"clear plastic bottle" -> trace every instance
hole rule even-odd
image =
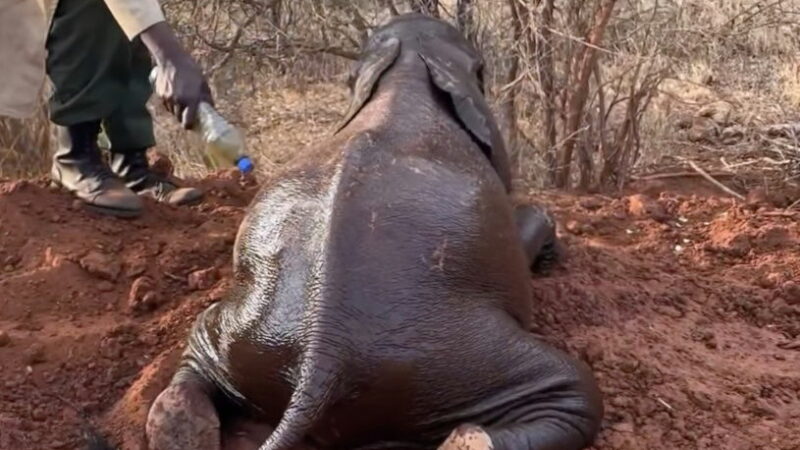
[[[216,164],[222,166],[236,166],[242,173],[248,173],[252,171],[254,166],[250,158],[246,155],[244,139],[240,131],[233,126],[209,104],[205,102],[201,102],[198,107],[197,120],[192,129],[199,133],[206,147],[206,152],[209,158]],[[151,84],[155,82],[157,68],[153,68],[150,77]]]
[[[252,161],[244,152],[245,146],[243,137],[240,131],[231,125],[208,103],[202,102],[198,108],[198,118],[195,128],[199,131],[206,146],[207,155],[218,165],[234,165],[245,174],[252,171],[254,167]]]

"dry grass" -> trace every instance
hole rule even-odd
[[[49,170],[49,159],[52,131],[48,120],[46,109],[43,105],[33,118],[25,120],[17,120],[5,118],[0,118],[0,178],[34,177],[40,175]]]

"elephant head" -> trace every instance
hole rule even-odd
[[[450,99],[452,112],[460,125],[465,129],[490,160],[507,189],[510,189],[510,169],[502,136],[484,95],[483,60],[480,54],[455,27],[443,21],[419,14],[409,14],[396,17],[375,31],[368,39],[363,47],[361,55],[351,69],[349,80],[352,98],[345,117],[336,129],[337,133],[348,125],[371,99],[382,76],[408,58],[419,58],[425,65],[415,65],[422,70],[427,70],[430,82]]]

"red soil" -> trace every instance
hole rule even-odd
[[[591,364],[606,395],[607,416],[596,449],[800,449],[800,283],[800,214],[787,213],[761,202],[742,205],[711,195],[689,195],[685,184],[637,187],[644,195],[618,198],[549,194],[541,196],[557,215],[569,253],[563,265],[531,279],[535,292],[537,333]],[[84,447],[82,413],[123,449],[140,449],[143,418],[149,404],[170,377],[189,326],[198,312],[223,296],[231,276],[230,255],[239,220],[255,189],[253,184],[223,176],[199,183],[208,191],[208,202],[194,208],[178,209],[149,203],[142,219],[128,221],[91,215],[65,194],[48,189],[44,182],[0,182],[0,450],[76,449]]]

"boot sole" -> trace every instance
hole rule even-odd
[[[94,205],[83,202],[84,208],[90,211],[100,214],[122,218],[127,218],[131,219],[140,217],[143,213],[140,211],[133,211],[110,208]]]
[[[188,206],[194,206],[202,203],[204,199],[202,195],[200,197],[190,200],[179,203],[175,203],[173,206],[183,207]]]
[[[88,203],[84,200],[76,196],[70,191],[59,183],[55,181],[51,181],[50,184],[51,187],[73,195],[75,199],[80,200],[84,208],[92,212],[104,215],[117,217],[120,218],[137,218],[142,215],[142,211],[131,211],[99,206]]]

